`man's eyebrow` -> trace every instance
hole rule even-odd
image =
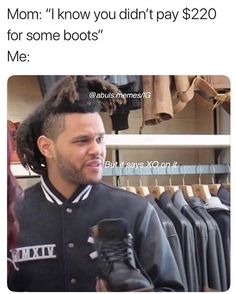
[[[90,134],[84,134],[78,135],[73,138],[73,140],[83,139],[96,137],[98,136],[100,137],[105,135],[105,132],[101,132],[103,133],[92,134],[94,135]]]

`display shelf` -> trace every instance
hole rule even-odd
[[[228,148],[230,145],[230,135],[136,135],[128,134],[124,135],[118,134],[120,135],[106,135],[105,140],[107,148],[127,149],[134,148],[194,148]]]
[[[30,170],[25,169],[21,164],[11,164],[11,170],[14,176],[18,178],[25,177],[38,177],[39,175]]]

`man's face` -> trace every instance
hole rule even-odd
[[[77,185],[82,184],[87,184],[101,181],[102,175],[102,170],[106,154],[106,150],[104,140],[104,136],[105,132],[102,120],[98,113],[89,113],[83,114],[82,113],[65,114],[65,128],[63,132],[59,134],[54,143],[54,155],[53,162],[54,170],[64,179]]]

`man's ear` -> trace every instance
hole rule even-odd
[[[53,157],[53,147],[54,143],[53,140],[44,135],[41,135],[37,140],[37,144],[39,149],[43,156],[44,155],[48,159]]]

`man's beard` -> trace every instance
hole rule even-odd
[[[101,178],[92,180],[94,179],[87,178],[83,171],[83,164],[79,170],[75,165],[74,165],[69,162],[63,156],[58,150],[57,152],[57,165],[60,173],[63,179],[76,185],[85,184],[92,184],[97,183],[101,181]]]

